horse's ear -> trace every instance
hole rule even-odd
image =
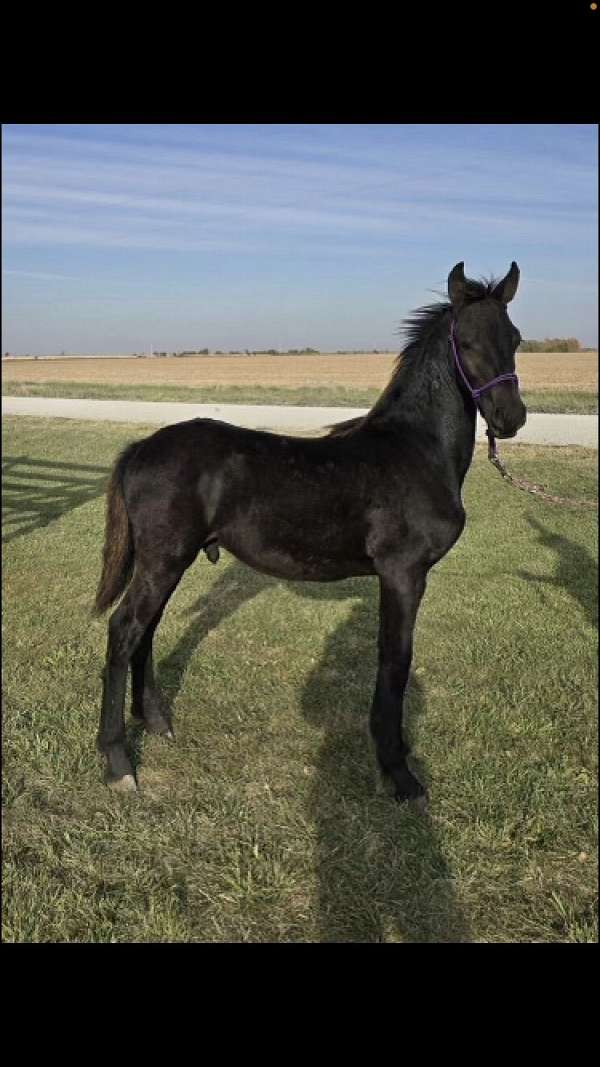
[[[462,260],[452,269],[448,277],[448,292],[450,300],[453,306],[458,307],[464,302],[466,287],[466,281],[464,271],[464,263]]]
[[[509,271],[503,280],[498,283],[492,292],[492,296],[499,300],[506,305],[514,298],[518,287],[520,274],[517,264],[513,260]]]

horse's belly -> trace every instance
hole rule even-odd
[[[254,531],[247,531],[243,534],[234,530],[224,530],[219,533],[219,543],[240,560],[258,571],[274,577],[292,580],[321,581],[334,581],[350,577],[374,574],[372,562],[358,546],[341,546],[329,547],[312,541],[308,544],[301,536],[284,545],[273,538],[263,538]]]

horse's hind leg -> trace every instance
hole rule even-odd
[[[153,660],[153,638],[169,597],[165,597],[161,607],[148,627],[138,647],[132,656],[131,662],[132,674],[132,715],[143,722],[148,732],[165,736],[173,740],[173,731],[170,712],[155,682]]]
[[[155,566],[151,569],[141,567],[138,563],[130,586],[120,605],[110,618],[98,746],[107,759],[107,778],[109,785],[122,790],[134,790],[136,786],[133,770],[125,748],[124,705],[128,666],[154,620],[158,623],[166,602],[178,583],[189,561],[185,563]]]

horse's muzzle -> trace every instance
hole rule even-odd
[[[518,410],[514,411],[501,410],[496,408],[487,420],[489,428],[494,437],[501,439],[506,439],[514,437],[517,433],[525,424],[527,417],[527,410],[524,404],[520,402]]]

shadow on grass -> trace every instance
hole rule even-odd
[[[597,565],[590,553],[579,544],[546,528],[534,515],[530,514],[525,517],[531,527],[538,533],[540,544],[553,550],[556,554],[556,570],[554,576],[542,576],[523,571],[518,572],[519,576],[527,581],[561,587],[581,605],[591,626],[597,628],[598,623],[597,604]]]
[[[156,673],[157,686],[172,714],[175,701],[182,686],[189,662],[196,653],[210,631],[235,612],[246,602],[252,599],[265,588],[277,584],[275,580],[261,574],[235,561],[220,575],[207,594],[203,594],[185,614],[191,620],[173,650],[157,664]],[[131,718],[127,725],[127,745],[136,775],[143,764],[144,743],[147,737],[143,724]],[[177,734],[177,718],[173,715],[173,727]],[[160,637],[160,626],[154,644],[155,650]]]
[[[361,597],[346,621],[327,639],[322,657],[309,678],[301,697],[302,711],[307,721],[324,731],[324,740],[317,756],[309,802],[310,814],[317,828],[318,922],[319,942],[468,942],[472,939],[453,891],[452,880],[430,817],[388,797],[375,796],[376,779],[367,731],[367,719],[375,678],[377,627],[377,583],[369,579],[340,583],[292,583],[298,596],[327,600]],[[159,663],[158,681],[171,703],[181,687],[187,665],[210,630],[259,593],[278,583],[235,561],[188,613],[193,618],[172,652]],[[412,678],[408,698],[408,726],[425,710],[424,693],[417,679]],[[425,781],[423,768],[416,768]]]
[[[454,892],[451,874],[437,840],[437,832],[429,815],[385,795],[374,796],[377,777],[368,731],[368,715],[375,682],[378,615],[378,583],[363,580],[326,587],[296,587],[301,595],[325,598],[362,596],[345,622],[327,640],[322,657],[305,686],[301,704],[305,718],[326,731],[315,768],[310,807],[318,830],[319,942],[405,942],[430,943],[471,941],[468,926]],[[409,734],[425,708],[424,690],[413,674],[409,683],[405,721]],[[428,782],[425,768],[414,766],[422,781]]]
[[[210,631],[265,589],[278,584],[276,580],[261,574],[236,561],[221,574],[207,594],[203,594],[186,614],[191,617],[191,621],[174,648],[158,665],[157,682],[164,691],[170,703],[174,701],[181,687],[185,673],[190,660]]]
[[[2,542],[5,544],[36,529],[46,527],[68,511],[85,504],[104,493],[110,468],[98,466],[42,460],[26,456],[4,456],[2,463],[3,529]]]

